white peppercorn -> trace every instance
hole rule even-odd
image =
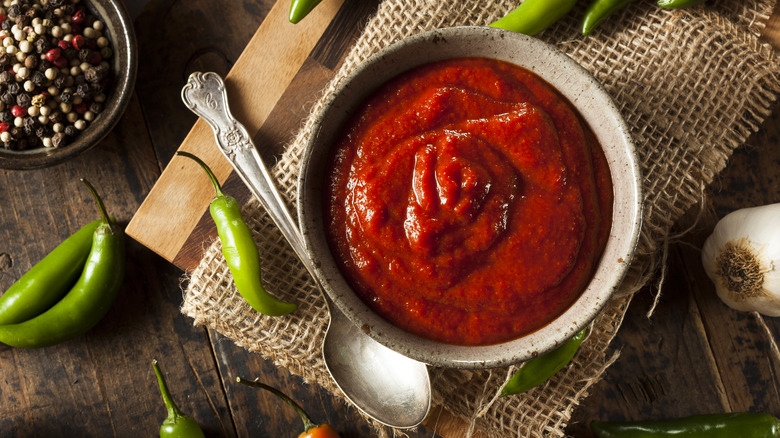
[[[60,104],[60,111],[67,114],[70,113],[71,109],[72,109],[72,105],[68,103],[62,102]]]
[[[79,130],[83,130],[85,129],[87,125],[85,121],[80,119],[74,122],[74,126]]]
[[[52,109],[48,106],[41,106],[39,110],[40,115],[47,116],[50,114]]]
[[[53,147],[52,138],[50,137],[44,137],[42,140],[43,145],[48,148]]]
[[[30,92],[34,91],[35,87],[35,84],[30,80],[26,80],[23,85],[23,89],[28,92]]]
[[[19,50],[25,54],[29,53],[33,51],[33,46],[31,42],[26,40],[23,40],[19,42]]]
[[[77,113],[70,111],[72,112],[68,112],[65,117],[68,122],[73,123],[77,120],[78,120],[78,114],[75,114]]]
[[[53,37],[57,38],[61,38],[64,34],[65,33],[63,29],[59,26],[53,26],[50,31],[50,33]]]
[[[14,126],[19,127],[23,127],[24,125],[24,119],[21,117],[15,117],[14,120]]]
[[[2,141],[6,143],[10,141],[12,138],[11,134],[7,131],[2,131],[4,132],[0,133],[0,141]]]
[[[89,122],[93,121],[95,117],[95,113],[91,111],[86,111],[83,115],[84,121],[85,119],[88,123]]]
[[[53,132],[57,133],[65,131],[64,130],[64,125],[61,123],[54,123],[52,126],[52,128]]]
[[[78,60],[75,60],[77,65],[74,65],[70,68],[69,73],[72,76],[76,76],[82,73],[82,71],[79,65]]]
[[[86,27],[82,30],[82,34],[85,38],[89,38],[93,39],[97,37],[97,33],[94,28],[90,27]]]
[[[38,121],[42,124],[46,125],[49,121],[47,117],[42,115],[39,115],[38,117]]]
[[[6,51],[6,53],[10,55],[14,55],[16,54],[18,50],[16,46],[12,45],[9,45],[5,47]]]
[[[21,66],[20,67],[16,72],[18,78],[22,80],[26,79],[29,77],[30,73],[29,69],[27,67]]]

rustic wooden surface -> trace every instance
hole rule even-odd
[[[70,342],[40,350],[21,350],[0,345],[0,437],[154,436],[165,413],[150,363],[158,358],[180,408],[194,416],[210,436],[272,437],[297,435],[301,424],[295,414],[269,395],[234,384],[236,376],[260,377],[292,394],[317,421],[335,424],[345,437],[371,436],[352,408],[317,387],[310,386],[215,333],[196,327],[177,310],[182,301],[179,283],[182,271],[138,242],[129,241],[127,275],[121,295],[107,317],[92,331]],[[590,437],[586,424],[593,419],[646,419],[725,411],[762,411],[780,415],[780,358],[771,344],[780,329],[778,320],[737,313],[721,304],[701,268],[698,249],[718,217],[737,208],[780,201],[780,130],[780,108],[776,109],[760,131],[736,152],[728,167],[711,188],[704,215],[693,232],[669,246],[668,272],[662,287],[660,303],[651,319],[645,316],[656,290],[652,284],[635,298],[614,345],[622,354],[574,414],[568,432],[574,436]],[[0,291],[7,287],[67,236],[97,215],[90,196],[77,179],[84,176],[99,188],[111,214],[126,224],[133,216],[196,120],[180,102],[179,91],[191,70],[210,70],[226,75],[273,6],[273,0],[238,1],[216,0],[150,0],[135,23],[142,57],[135,97],[119,125],[97,148],[60,166],[36,171],[0,171]],[[293,132],[278,127],[295,125],[302,115],[299,109],[272,115],[262,133],[264,153],[276,153]],[[349,6],[339,16],[347,23],[359,23],[377,2],[346,0]],[[433,417],[424,428],[409,433],[409,437],[462,436],[462,431],[439,430]],[[332,69],[340,47],[317,47],[321,62],[306,68]],[[770,41],[778,41],[775,25],[767,31]],[[228,179],[229,187],[241,185]]]

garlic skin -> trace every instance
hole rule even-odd
[[[702,262],[707,275],[714,282],[717,294],[724,303],[736,310],[748,312],[755,311],[768,316],[780,316],[780,203],[737,210],[723,217],[717,224],[713,232],[706,240],[702,249]]]

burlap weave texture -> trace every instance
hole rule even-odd
[[[616,356],[608,348],[621,323],[632,293],[641,288],[657,266],[657,257],[675,221],[701,198],[702,190],[725,165],[732,150],[742,144],[770,113],[770,106],[780,90],[780,65],[772,49],[760,43],[758,36],[776,1],[772,0],[724,0],[705,6],[678,11],[661,10],[651,1],[637,2],[614,16],[589,37],[580,36],[578,28],[584,5],[538,36],[562,50],[594,74],[612,96],[628,124],[638,148],[645,199],[642,230],[636,256],[621,291],[598,318],[573,363],[541,387],[517,397],[496,399],[496,393],[513,368],[482,371],[431,369],[435,405],[440,405],[490,436],[561,437],[572,412]],[[257,202],[246,204],[244,214],[264,255],[264,281],[280,298],[301,303],[298,312],[284,318],[267,318],[253,311],[236,291],[217,240],[209,248],[187,284],[182,312],[194,319],[195,324],[204,325],[235,341],[238,345],[258,353],[306,380],[338,393],[325,368],[320,349],[328,318],[325,303],[301,264]],[[384,0],[341,66],[333,81],[322,92],[323,98],[360,62],[383,47],[406,36],[434,28],[461,25],[482,25],[491,23],[517,5],[515,0]],[[293,212],[300,159],[313,120],[309,118],[272,171]],[[321,100],[314,104],[313,113],[321,107]]]

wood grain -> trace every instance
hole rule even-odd
[[[234,116],[244,124],[251,135],[259,130],[340,8],[342,1],[328,1],[296,26],[287,21],[288,2],[279,0],[271,10],[225,79],[226,86]],[[202,178],[202,171],[193,161],[174,156],[126,228],[128,234],[169,261],[173,262],[202,216],[213,196],[208,179]],[[220,182],[224,182],[233,170],[214,143],[213,133],[205,121],[199,119],[178,149],[195,154],[208,164]]]

